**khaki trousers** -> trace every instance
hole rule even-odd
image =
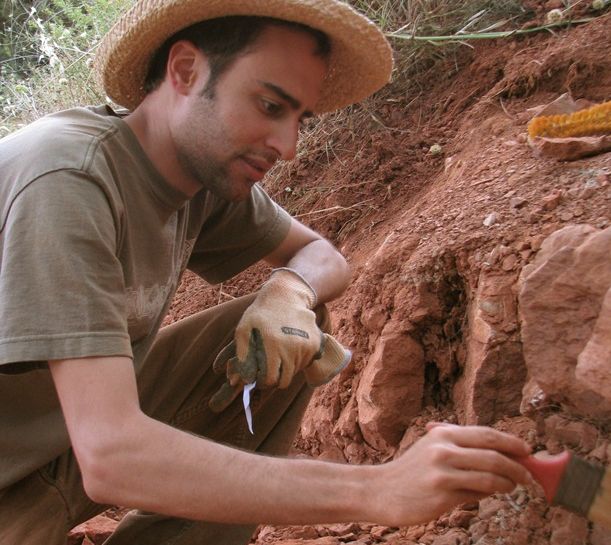
[[[141,405],[145,413],[159,420],[218,442],[244,449],[272,455],[287,454],[312,392],[299,375],[287,390],[254,391],[251,400],[254,425],[254,436],[248,430],[240,395],[221,415],[210,412],[208,401],[225,379],[212,371],[215,355],[232,339],[236,324],[254,296],[247,296],[199,313],[162,329],[137,377]],[[0,545],[65,545],[67,532],[73,527],[104,511],[107,506],[93,503],[85,494],[79,469],[71,449],[46,466],[4,490],[0,491]],[[247,543],[256,526],[216,524],[172,518],[150,513],[134,511],[126,516],[104,545],[230,545]],[[256,499],[256,490],[244,490],[244,494]]]

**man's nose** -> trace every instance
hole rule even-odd
[[[274,126],[274,130],[269,135],[267,141],[267,146],[275,150],[279,157],[284,160],[292,160],[296,155],[296,151],[299,129],[299,123],[290,121],[292,122],[279,123]]]

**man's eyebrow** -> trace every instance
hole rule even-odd
[[[259,83],[274,93],[279,97],[290,105],[292,109],[297,110],[301,109],[302,105],[301,102],[292,96],[280,87],[272,83],[264,81],[260,81]],[[313,113],[308,110],[303,113],[302,118],[312,117]]]

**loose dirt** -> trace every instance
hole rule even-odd
[[[566,225],[586,223],[600,230],[611,224],[611,153],[602,154],[567,163],[535,157],[525,138],[529,109],[551,102],[564,92],[599,103],[611,99],[611,18],[607,16],[575,28],[464,47],[457,58],[413,96],[405,96],[400,90],[375,104],[376,108],[356,130],[329,131],[328,141],[312,156],[303,156],[283,172],[284,177],[267,183],[268,192],[291,212],[334,242],[351,263],[354,281],[343,297],[331,305],[337,337],[354,351],[353,364],[333,382],[317,390],[295,444],[295,454],[351,463],[379,463],[397,456],[423,434],[429,420],[486,423],[523,437],[537,450],[558,451],[567,447],[607,465],[611,455],[609,422],[596,421],[553,404],[533,408],[524,402],[522,391],[527,379],[520,347],[520,330],[510,311],[502,323],[497,382],[488,385],[493,393],[503,391],[502,400],[481,398],[464,377],[469,311],[483,278],[499,278],[511,288],[523,267],[532,261],[546,236]],[[520,487],[512,495],[496,495],[473,505],[463,505],[429,524],[407,528],[389,528],[366,524],[294,527],[261,526],[252,541],[261,544],[320,545],[388,543],[392,545],[504,544],[609,545],[611,532],[556,507],[549,507],[537,487]],[[388,407],[369,421],[358,401],[363,372],[382,336],[393,329],[419,341],[423,354],[421,397],[396,411]],[[220,286],[209,286],[192,274],[186,274],[168,317],[168,323],[215,304],[256,289],[269,273],[261,264]],[[535,3],[541,18],[545,2]],[[441,153],[430,152],[433,144],[441,145]]]

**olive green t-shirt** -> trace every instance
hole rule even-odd
[[[74,109],[50,115],[0,141],[0,490],[67,450],[69,441],[46,360],[93,356],[128,356],[139,368],[166,313],[183,271],[188,267],[212,283],[223,282],[274,250],[288,233],[291,218],[256,185],[247,201],[236,203],[225,201],[203,190],[190,199],[169,185],[154,167],[127,124],[107,107]]]

